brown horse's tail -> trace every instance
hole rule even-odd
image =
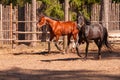
[[[104,26],[103,28],[104,35],[103,39],[105,46],[111,50],[112,50],[112,48],[109,42],[108,41],[108,32],[106,28]]]

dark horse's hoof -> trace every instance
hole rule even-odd
[[[86,60],[87,60],[87,59],[86,55],[83,59]]]
[[[97,56],[96,58],[95,56],[95,60],[100,60],[101,58],[101,56]]]

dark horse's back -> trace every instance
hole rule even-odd
[[[78,43],[80,44],[85,41],[88,40],[94,40],[98,38],[101,38],[102,42],[107,48],[111,49],[111,47],[108,41],[108,32],[106,28],[107,27],[105,27],[101,24],[90,24],[92,25],[88,25],[82,26],[80,30],[79,31],[79,35],[78,33],[79,37]],[[100,35],[99,36],[99,34],[100,34]],[[101,35],[102,35],[102,36],[101,37]]]

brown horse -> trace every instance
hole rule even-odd
[[[59,47],[57,43],[58,43],[59,37],[62,36],[67,35],[68,41],[68,47],[70,43],[70,39],[72,36],[76,44],[77,40],[77,35],[79,31],[77,27],[78,26],[76,22],[70,21],[65,21],[67,22],[63,21],[55,20],[43,15],[41,15],[38,22],[37,23],[37,28],[41,28],[43,26],[47,24],[49,25],[51,29],[50,30],[50,41],[52,41],[55,36],[55,46],[56,46],[58,50],[62,51],[60,47]],[[67,47],[66,49],[65,53],[67,51]],[[50,53],[50,50],[49,51]]]

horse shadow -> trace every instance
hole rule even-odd
[[[47,62],[60,61],[71,61],[80,60],[82,58],[63,58],[61,59],[56,59],[44,60],[39,60],[43,62]]]
[[[103,61],[105,59],[120,59],[120,51],[103,51],[102,53],[102,57]]]
[[[48,51],[40,51],[36,52],[19,52],[15,53],[17,52],[13,53],[13,55],[44,55],[57,54],[61,54],[59,53],[63,54],[59,51],[51,51],[51,53],[48,53]]]
[[[97,51],[92,50],[94,51],[91,50],[88,54],[88,58],[86,59],[83,58],[85,54],[84,52],[81,52],[81,56],[83,57],[73,57],[78,54],[76,53],[69,53],[73,55],[72,59],[71,57],[69,58],[65,58],[51,59],[47,60],[49,59],[45,60],[41,60],[39,61],[46,62],[60,61],[71,61],[80,60],[84,61],[89,60],[98,60],[97,56],[97,54],[98,56]],[[120,59],[120,51],[112,51],[104,50],[106,51],[102,51],[101,57],[103,58],[100,60],[113,59]],[[56,56],[58,54],[65,55],[67,55],[60,52],[61,51],[51,51],[51,53],[48,53],[48,51],[41,51],[43,52],[39,52],[27,53],[16,53],[18,54],[14,53],[13,55],[41,55],[46,56],[55,55]],[[66,54],[68,55],[70,54]]]
[[[83,57],[85,54],[86,53],[81,53],[82,57],[68,58],[61,58],[57,59],[53,59],[39,60],[43,62],[48,62],[61,61],[73,61],[80,60],[84,61],[89,60],[100,60],[97,58],[97,54],[98,55],[96,51],[92,51],[88,53],[88,57],[89,58],[85,59]],[[102,56],[101,60],[107,60],[116,59],[120,59],[120,52],[118,51],[102,51],[101,57]],[[74,55],[75,55],[75,54],[74,53]],[[77,54],[76,53],[76,55],[77,55]]]

